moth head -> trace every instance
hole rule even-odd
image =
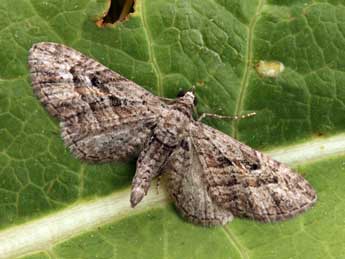
[[[181,89],[177,95],[177,99],[178,98],[194,106],[198,105],[197,104],[197,97],[195,95],[195,86],[192,87],[192,88],[186,91],[186,90]]]

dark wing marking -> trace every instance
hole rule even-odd
[[[282,220],[289,218],[304,211],[313,205],[317,199],[316,194],[312,187],[303,177],[284,165],[216,130],[201,123],[196,122],[191,129],[192,142],[198,156],[202,169],[202,179],[213,201],[220,206],[232,212],[235,216],[252,218],[261,221],[268,222]]]
[[[160,111],[165,105],[158,98],[139,86],[99,63],[75,50],[60,44],[43,42],[36,44],[30,49],[29,64],[34,92],[50,113],[61,121],[62,135],[65,143],[77,157],[85,160],[98,161],[125,160],[133,155],[137,155],[146,140],[151,133],[151,129],[155,124]]]
[[[198,156],[189,138],[187,138],[182,143],[174,152],[170,158],[166,167],[168,178],[168,190],[177,208],[185,218],[191,222],[207,226],[220,224],[224,224],[233,218],[230,211],[220,207],[214,202],[212,200],[207,190],[207,186],[203,183],[203,169],[198,158]]]

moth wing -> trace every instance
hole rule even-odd
[[[241,143],[221,132],[196,121],[191,130],[192,142],[195,149],[202,168],[202,179],[209,194],[214,202],[221,207],[230,211],[236,216],[241,217],[246,217],[265,222],[269,222],[283,220],[291,217],[304,211],[313,205],[317,199],[315,191],[311,186],[303,177],[286,166],[255,150]]]
[[[223,208],[214,202],[212,200],[207,190],[207,186],[203,182],[203,169],[198,158],[198,156],[191,142],[190,138],[186,138],[182,143],[174,152],[170,158],[166,166],[168,181],[167,181],[169,193],[177,208],[186,219],[194,223],[209,226],[213,225],[224,224],[233,218],[232,213],[228,210]]]
[[[43,42],[34,45],[30,50],[29,59],[29,64],[34,92],[50,113],[59,119],[62,130],[62,136],[65,143],[77,157],[90,161],[99,161],[124,160],[138,153],[151,132],[161,108],[164,104],[158,98],[139,86],[99,63],[75,50],[60,44]]]

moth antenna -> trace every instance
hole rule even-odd
[[[195,85],[192,85],[191,89],[188,91],[191,91],[194,95],[195,93],[196,88]]]
[[[251,112],[251,113],[240,115],[229,116],[223,115],[214,114],[208,113],[204,113],[199,117],[198,121],[200,121],[205,118],[208,117],[219,119],[223,119],[238,120],[243,119],[257,115],[256,114],[256,112]]]

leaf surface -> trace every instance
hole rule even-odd
[[[77,0],[68,1],[0,0],[0,219],[1,234],[38,220],[48,218],[80,204],[102,200],[117,194],[128,188],[135,170],[135,162],[92,165],[76,160],[63,145],[57,121],[51,118],[32,93],[27,66],[28,51],[34,42],[47,41],[63,43],[84,53],[160,96],[175,97],[180,88],[187,89],[196,84],[198,100],[198,113],[209,112],[230,115],[256,111],[257,117],[237,122],[205,120],[211,125],[258,149],[263,150],[310,142],[315,139],[344,132],[345,88],[345,6],[341,1],[271,0],[203,0],[185,1],[159,0],[153,1],[143,0],[137,1],[134,12],[126,22],[102,28],[96,26],[96,22],[109,7],[108,0]],[[133,214],[126,210],[123,215],[84,234],[74,233],[65,240],[53,240],[52,249],[33,247],[34,254],[25,258],[86,258],[126,258],[211,258],[317,258],[340,257],[345,254],[340,245],[344,238],[341,203],[343,179],[341,158],[325,158],[320,162],[300,167],[317,191],[320,199],[315,208],[296,219],[282,223],[265,225],[238,219],[224,228],[204,229],[183,222],[171,206],[164,202]],[[256,66],[261,61],[277,61],[284,65],[284,70],[275,77],[267,77],[257,72]],[[16,251],[15,256],[22,256],[21,251]],[[303,161],[303,153],[298,161]]]

